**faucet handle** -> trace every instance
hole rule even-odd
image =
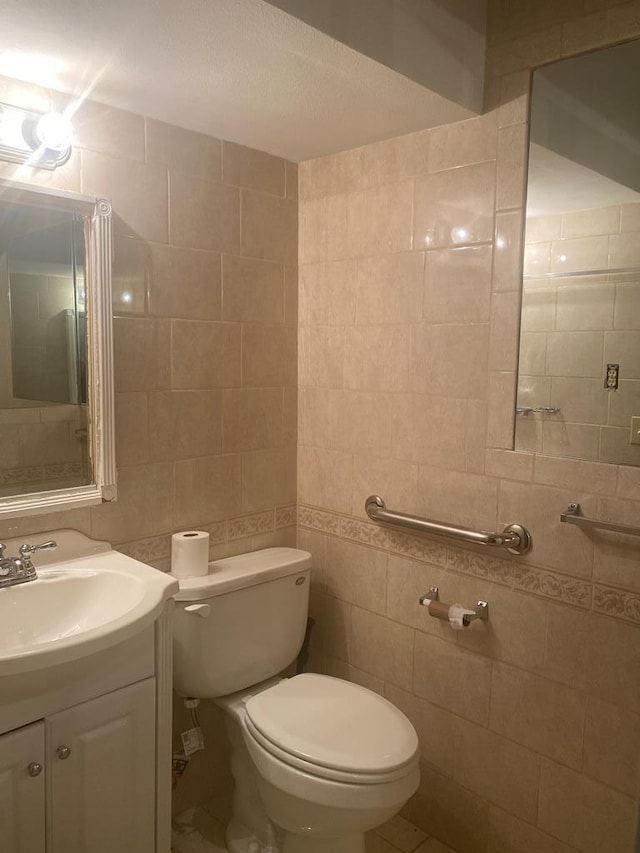
[[[55,549],[57,545],[56,541],[51,540],[37,545],[23,544],[19,549],[20,556],[29,556],[38,551]]]

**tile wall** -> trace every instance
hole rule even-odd
[[[516,418],[516,449],[604,462],[640,465],[640,446],[630,444],[631,417],[640,413],[640,376],[634,355],[640,346],[640,204],[629,204],[532,218],[528,217],[525,238],[524,281],[518,386],[518,406],[560,407],[558,415],[532,414]],[[615,363],[620,365],[619,386],[614,392],[605,390],[606,364]],[[604,271],[627,269],[629,273]]]
[[[640,33],[640,3],[516,3],[490,2],[488,111],[483,117],[302,164],[300,174],[298,540],[315,558],[313,666],[378,690],[404,710],[418,729],[423,757],[422,784],[404,816],[461,853],[590,853],[633,850],[640,751],[640,554],[636,540],[562,526],[558,516],[570,500],[580,501],[586,514],[636,524],[640,510],[640,469],[513,451],[529,69],[533,65]],[[396,509],[486,529],[517,520],[531,528],[535,544],[531,554],[519,559],[460,547],[372,525],[364,515],[364,498],[377,491]],[[439,585],[442,600],[472,605],[482,597],[490,602],[490,621],[460,633],[429,617],[417,600],[431,585]]]
[[[170,533],[190,527],[210,530],[213,557],[295,540],[296,458],[297,166],[264,153],[88,102],[74,116],[76,143],[69,163],[52,173],[0,164],[0,176],[112,199],[115,216],[114,313],[116,424],[119,499],[115,504],[71,512],[14,519],[0,523],[0,539],[61,527],[77,528],[161,569],[169,569]],[[175,803],[181,810],[229,785],[224,736],[213,708],[201,714],[209,749],[195,757]],[[0,77],[0,101],[42,111],[67,105],[63,96]],[[16,428],[0,413],[0,439]],[[178,705],[176,727],[187,722]],[[2,440],[2,454],[14,445]]]

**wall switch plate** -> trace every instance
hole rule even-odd
[[[631,418],[630,444],[636,445],[640,445],[640,416],[635,416]]]

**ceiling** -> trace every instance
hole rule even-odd
[[[472,111],[349,47],[262,0],[98,0],[4,0],[0,33],[0,73],[94,100],[250,146],[296,161],[301,161],[474,115]]]

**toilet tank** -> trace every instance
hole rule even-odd
[[[270,548],[211,562],[206,576],[179,579],[180,589],[174,596],[174,687],[181,696],[215,698],[244,689],[278,674],[296,658],[304,640],[308,611],[311,559],[309,552],[291,548]]]

